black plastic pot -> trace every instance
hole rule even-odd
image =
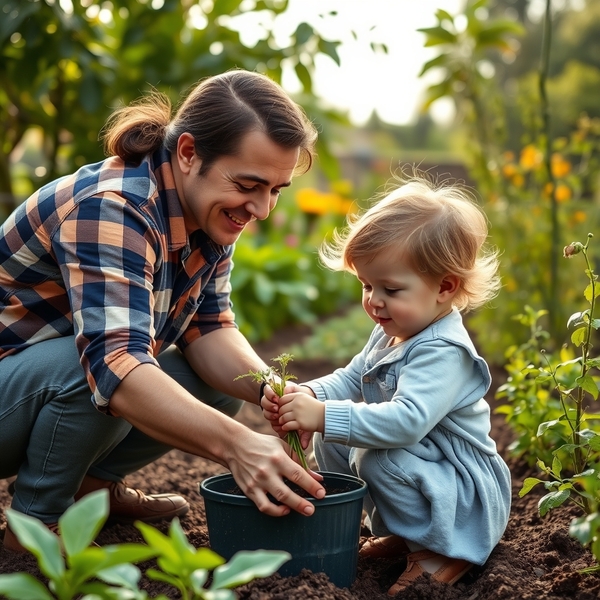
[[[309,499],[317,509],[311,517],[302,516],[294,511],[283,517],[271,517],[260,512],[251,500],[234,492],[236,484],[230,473],[214,476],[202,481],[198,489],[204,498],[210,546],[216,552],[228,560],[238,551],[263,549],[274,550],[286,550],[293,557],[278,570],[282,576],[296,575],[304,568],[317,572],[324,572],[337,587],[349,587],[356,578],[356,572],[363,498],[367,491],[366,484],[361,479],[344,474],[321,472],[324,478],[323,486],[330,491],[323,500]],[[334,493],[338,489],[348,490],[341,493]]]

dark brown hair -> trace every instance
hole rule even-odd
[[[168,97],[156,92],[116,111],[109,119],[102,133],[106,155],[117,155],[124,160],[139,163],[146,155],[155,151],[163,144],[171,152],[175,151],[179,137],[184,133],[190,133],[195,139],[195,150],[202,161],[201,174],[207,171],[215,160],[221,156],[235,154],[244,135],[253,130],[262,131],[275,143],[285,148],[300,148],[299,168],[303,173],[312,167],[317,135],[316,129],[299,106],[291,100],[281,87],[265,75],[243,70],[233,70],[200,81],[183,102],[171,121],[172,108]]]

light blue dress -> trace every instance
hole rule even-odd
[[[370,489],[365,501],[367,524],[376,536],[395,534],[444,555],[483,564],[504,533],[509,517],[511,497],[511,479],[508,467],[497,452],[495,443],[489,435],[491,427],[489,404],[482,398],[492,384],[488,366],[478,354],[463,324],[460,312],[455,308],[451,313],[403,343],[389,347],[390,339],[377,324],[364,350],[345,367],[329,375],[306,383],[325,404],[325,432],[314,437],[315,453],[320,469],[353,473],[367,482]]]

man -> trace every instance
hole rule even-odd
[[[51,529],[75,498],[104,487],[109,489],[112,518],[153,521],[183,515],[190,508],[184,498],[173,494],[152,496],[126,487],[125,476],[159,457],[173,447],[208,458],[228,467],[245,494],[265,513],[279,517],[293,509],[310,516],[315,507],[285,486],[283,478],[294,481],[318,499],[325,494],[318,481],[289,458],[287,446],[277,438],[256,433],[230,418],[240,408],[239,398],[259,404],[262,389],[248,378],[235,380],[238,375],[267,368],[236,327],[229,299],[233,245],[249,221],[266,219],[298,167],[311,168],[316,132],[299,107],[270,78],[238,69],[200,82],[172,118],[169,101],[157,94],[119,110],[109,120],[104,136],[108,159],[46,185],[15,210],[0,230],[0,477],[16,476],[12,508],[43,520]],[[3,544],[11,550],[23,550],[9,528]],[[283,503],[274,504],[267,493]]]

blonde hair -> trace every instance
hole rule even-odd
[[[331,242],[324,242],[319,252],[322,263],[333,270],[345,270],[355,274],[354,264],[357,259],[369,258],[382,251],[391,249],[400,250],[413,269],[422,275],[424,279],[434,279],[455,274],[460,280],[459,288],[452,302],[459,310],[467,312],[484,304],[495,297],[500,287],[497,251],[485,248],[488,232],[487,219],[467,189],[448,183],[436,184],[419,175],[406,180],[365,212],[348,216],[348,227],[342,231],[335,231]]]

